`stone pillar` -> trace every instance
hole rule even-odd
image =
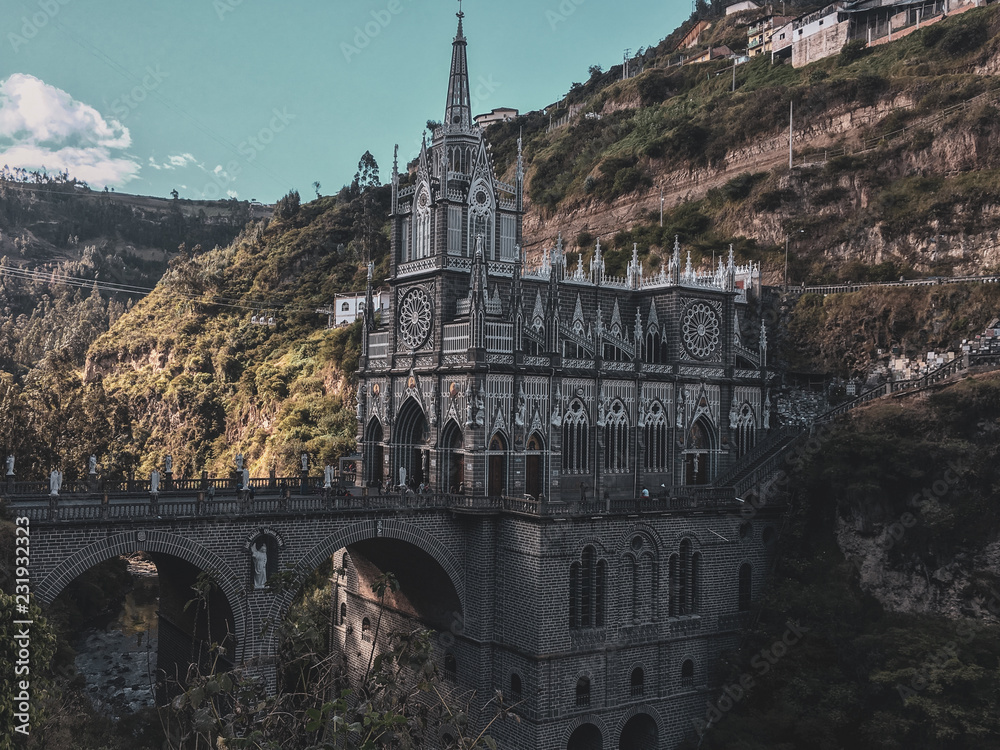
[[[164,475],[164,488],[166,491],[170,491],[174,489],[173,484],[173,471],[167,471]]]
[[[269,489],[273,490],[277,488],[276,469],[273,465],[269,472]]]
[[[99,484],[97,475],[96,471],[88,473],[88,491],[91,493],[97,493],[99,489]]]

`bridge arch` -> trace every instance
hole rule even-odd
[[[445,544],[427,531],[412,524],[391,519],[383,519],[375,521],[366,521],[348,526],[329,536],[306,553],[293,567],[303,579],[318,568],[339,550],[363,542],[379,539],[389,539],[408,543],[431,557],[444,571],[452,585],[464,615],[466,608],[466,589],[462,566]],[[290,589],[275,597],[269,610],[266,622],[268,627],[266,636],[259,641],[257,656],[267,657],[276,653],[277,641],[277,630],[273,625],[282,622],[299,592]]]
[[[78,550],[54,568],[35,588],[35,595],[46,605],[51,604],[60,593],[78,576],[98,564],[120,556],[138,552],[171,556],[191,564],[201,571],[215,573],[214,582],[223,593],[233,617],[234,634],[239,652],[245,654],[246,642],[246,616],[243,605],[244,593],[238,582],[244,580],[246,576],[237,574],[221,557],[188,538],[162,531],[130,531],[104,538]]]

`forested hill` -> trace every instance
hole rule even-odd
[[[156,285],[172,258],[183,252],[198,253],[230,242],[262,207],[239,201],[194,202],[94,191],[66,176],[0,169],[0,369],[22,379],[48,352],[65,351],[73,363],[82,364],[87,347],[146,290]]]
[[[85,361],[76,366],[67,347],[49,353],[20,383],[7,376],[8,389],[0,388],[0,407],[15,418],[0,424],[0,445],[17,454],[25,476],[46,473],[48,465],[63,465],[68,478],[82,471],[88,455],[95,454],[106,477],[148,473],[169,453],[180,476],[191,476],[203,470],[227,473],[236,452],[244,452],[254,475],[294,470],[301,452],[310,452],[316,461],[330,462],[353,449],[355,418],[351,390],[346,383],[357,361],[358,327],[329,332],[317,308],[331,303],[335,292],[365,287],[364,259],[370,253],[378,264],[387,254],[382,228],[388,208],[388,189],[371,184],[344,189],[340,195],[301,205],[295,192],[278,203],[272,221],[250,223],[231,244],[196,254],[185,252],[175,257],[155,290],[122,316],[115,316],[110,329],[90,346]],[[259,312],[275,319],[274,327],[251,322]]]

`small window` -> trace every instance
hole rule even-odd
[[[344,312],[349,312],[350,310],[350,306],[349,302],[344,302],[343,304],[342,302],[341,310]]]
[[[576,706],[581,707],[585,707],[590,706],[590,681],[589,677],[584,676],[579,678],[576,687]]]
[[[372,637],[371,630],[371,622],[369,618],[365,617],[362,621],[361,629],[362,633],[362,640],[370,641]]]
[[[347,615],[347,610],[346,603],[340,603],[339,620],[339,625],[343,626],[345,624]]]
[[[638,697],[644,695],[644,672],[641,667],[637,667],[631,672],[630,683],[630,693],[632,697]]]
[[[515,672],[511,674],[510,681],[510,701],[514,703],[522,701],[522,681],[520,675]]]
[[[694,664],[692,660],[688,659],[682,663],[681,678],[681,682],[682,686],[689,687],[693,686],[694,682]]]

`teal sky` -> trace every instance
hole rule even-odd
[[[107,185],[126,192],[165,196],[174,188],[185,198],[237,197],[271,203],[293,187],[308,197],[319,180],[324,194],[335,192],[353,177],[361,153],[371,149],[386,180],[391,166],[393,143],[400,143],[401,161],[415,155],[426,120],[442,118],[457,4],[454,0],[59,0],[2,0],[5,20],[0,40],[0,165],[65,169],[99,189]],[[620,62],[624,51],[657,44],[690,14],[688,0],[631,0],[628,4],[601,0],[466,0],[466,26],[475,113],[506,105],[530,112],[556,101],[596,63],[606,69]]]

